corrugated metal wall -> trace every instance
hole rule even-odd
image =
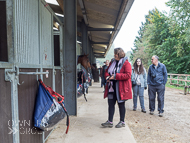
[[[45,84],[50,86],[55,89],[58,93],[62,94],[62,82],[61,67],[57,65],[56,75],[54,76],[53,72],[54,68],[54,64],[53,27],[53,15],[51,10],[44,5],[45,2],[40,0],[13,0],[14,6],[14,25],[14,52],[10,53],[9,52],[9,56],[14,53],[14,57],[20,72],[36,72],[36,69],[40,70],[41,67],[44,71],[48,70],[49,72],[48,78],[43,74],[43,80]],[[19,77],[19,82],[24,81],[24,84],[20,85],[14,84],[16,90],[18,86],[18,102],[19,107],[18,111],[19,119],[19,129],[20,143],[41,143],[49,135],[50,131],[45,132],[43,133],[39,130],[34,128],[33,123],[33,115],[35,104],[36,95],[38,88],[37,76],[33,75],[25,75],[21,74]],[[7,127],[12,127],[11,102],[11,82],[5,82],[4,69],[0,70],[0,81],[1,85],[0,96],[0,107],[4,110],[0,110],[0,115],[0,120],[3,124],[0,124],[0,133],[2,136],[0,142],[12,143],[14,138],[13,134],[7,134],[11,130]],[[8,126],[8,120],[11,120]],[[4,92],[6,96],[2,96]],[[30,66],[35,65],[34,68]],[[60,55],[60,52],[56,53]],[[43,134],[45,138],[43,140]],[[63,37],[62,35],[59,36]],[[18,140],[18,138],[15,139]]]
[[[53,31],[53,27],[52,23],[53,23],[52,15],[42,3],[40,4],[41,14],[41,18],[40,16],[41,24],[41,38],[40,42],[41,42],[42,55],[41,55],[42,57],[43,65],[51,65],[55,64],[53,62],[53,54],[52,54],[53,52],[51,46],[52,48],[52,40],[53,36],[52,31]]]
[[[42,61],[43,65],[52,65],[53,63],[53,57],[52,52],[53,54],[52,45],[53,40],[52,37],[52,32],[53,26],[52,15],[50,11],[45,7],[43,3],[40,2],[40,10],[39,12],[38,5],[38,0],[19,0],[15,1],[15,43],[16,53],[17,55],[16,60],[18,63],[33,64],[40,64],[40,56],[42,56]],[[40,55],[40,54],[40,49],[42,53],[42,55]],[[42,48],[39,48],[39,41],[40,43],[40,47]],[[41,35],[38,34],[41,33]],[[39,20],[40,17],[40,22]],[[41,30],[40,32],[38,31]]]
[[[39,23],[38,16],[38,0],[16,0],[15,3],[15,41],[16,55],[16,62],[28,64],[39,64],[39,30],[38,21]]]

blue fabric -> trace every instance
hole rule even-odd
[[[78,97],[82,96],[83,92],[83,86],[82,88],[83,84],[77,84],[77,97]],[[81,87],[78,86],[81,85]]]
[[[144,104],[144,87],[141,87],[141,85],[135,85],[133,88],[133,103],[134,107],[132,108],[136,109],[137,107],[137,96],[139,96],[140,101],[141,109],[145,109]]]
[[[155,85],[153,86],[158,85],[164,84],[165,85],[167,81],[167,71],[165,65],[161,63],[158,63],[157,70],[153,64],[149,67],[148,73],[147,84],[150,85]],[[152,76],[156,75],[155,76],[155,77]]]
[[[88,73],[86,69],[81,65],[82,72],[85,78],[84,80],[83,78],[83,82],[86,82],[86,79],[88,79]]]
[[[44,116],[46,113],[50,108],[53,103],[53,98],[49,93],[41,84],[42,83],[39,83],[39,87],[37,96],[36,101],[35,107],[34,118],[34,126],[39,128],[41,124],[41,121]]]

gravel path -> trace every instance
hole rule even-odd
[[[147,113],[142,113],[140,107],[139,98],[138,101],[138,106],[137,111],[133,111],[133,101],[131,100],[127,101],[126,104],[126,122],[134,136],[137,143],[171,143],[175,142],[180,143],[189,143],[190,141],[190,94],[184,95],[179,92],[184,92],[179,90],[168,88],[166,88],[165,97],[164,117],[160,117],[158,116],[157,107],[157,101],[156,104],[156,109],[154,113],[154,115],[150,115],[149,112],[148,92],[149,91],[145,90],[145,107],[147,111]]]

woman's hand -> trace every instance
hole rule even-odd
[[[107,76],[106,79],[107,80],[111,77],[109,76]]]
[[[108,79],[110,80],[114,80],[114,74]]]
[[[106,81],[109,82],[111,81],[109,80],[114,80],[114,75],[106,77]]]
[[[107,76],[106,78],[106,82],[110,82],[109,81],[110,76]]]

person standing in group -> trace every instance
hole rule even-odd
[[[147,113],[146,112],[144,104],[144,88],[146,91],[147,87],[147,76],[145,68],[143,66],[142,60],[139,58],[137,58],[134,63],[133,65],[132,72],[132,76],[131,81],[133,82],[134,80],[136,84],[132,87],[133,91],[133,111],[136,111],[137,107],[137,96],[139,96],[141,108],[141,110],[143,113]]]
[[[101,80],[101,84],[103,84],[104,88],[105,91],[106,80],[105,76],[105,72],[108,67],[109,63],[109,60],[107,60],[106,59],[105,64],[106,65],[102,66],[101,77],[102,75]]]
[[[125,101],[129,99],[132,99],[131,80],[131,66],[129,62],[127,57],[125,57],[125,54],[122,48],[117,48],[115,49],[114,50],[114,59],[110,62],[109,66],[106,70],[105,75],[107,81],[106,88],[104,94],[104,98],[108,97],[108,120],[104,123],[100,124],[104,127],[113,127],[113,118],[115,110],[115,105],[116,101],[117,101],[119,108],[120,118],[120,122],[114,127],[118,128],[125,127],[125,121],[124,123],[125,113]]]
[[[152,62],[152,66],[151,64],[148,71],[148,75],[147,82],[148,86],[149,104],[150,114],[153,115],[154,113],[155,108],[155,104],[156,92],[157,92],[158,105],[158,109],[159,115],[161,118],[163,115],[164,109],[163,111],[164,105],[164,101],[165,85],[167,81],[167,71],[165,65],[159,62],[159,57],[155,55],[153,55],[151,60]]]
[[[101,89],[103,87],[102,78],[102,69],[101,65],[99,69],[98,67],[99,72],[99,76],[101,79]]]

